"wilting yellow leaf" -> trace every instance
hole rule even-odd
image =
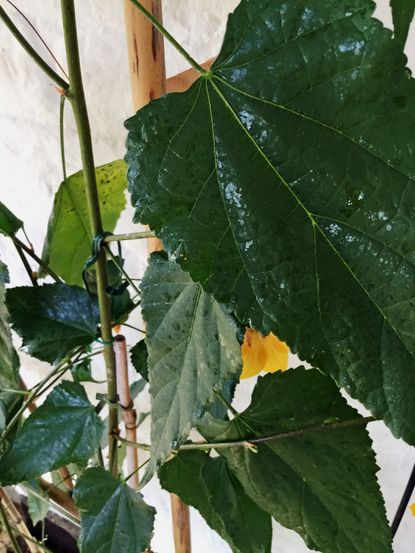
[[[411,511],[413,516],[415,516],[415,503],[411,505],[410,508]]]
[[[275,335],[271,333],[265,337],[255,330],[250,329],[246,329],[244,341],[242,348],[243,371],[242,369],[241,379],[249,378],[255,376],[263,371],[270,372],[283,371],[288,368],[288,359],[289,349],[287,345],[279,340]]]

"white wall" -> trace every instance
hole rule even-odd
[[[61,179],[58,132],[58,114],[59,98],[49,79],[40,72],[4,27],[0,25],[0,149],[1,171],[0,199],[25,221],[27,231],[37,251],[41,251],[54,192]],[[123,156],[125,135],[122,122],[132,113],[123,17],[122,0],[78,0],[77,4],[84,77],[95,147],[96,164],[101,164]],[[237,5],[238,0],[164,0],[165,24],[197,60],[203,61],[217,52],[223,33],[226,14]],[[390,517],[395,510],[415,457],[413,449],[393,439],[380,422],[370,426],[380,467],[379,478],[385,495],[387,511]],[[58,59],[64,60],[58,0],[14,0],[43,34]],[[173,551],[167,495],[152,483],[145,494],[148,501],[157,507],[158,513],[153,549],[158,553],[169,553]],[[194,553],[229,552],[229,548],[207,527],[197,513],[192,512],[192,528]],[[307,551],[300,538],[292,532],[281,528],[275,524],[274,550],[283,553],[302,553]],[[80,168],[78,147],[71,113],[67,108],[66,126],[68,173],[74,172]],[[395,544],[395,553],[412,553],[414,549],[415,521],[407,512]],[[13,284],[27,284],[27,278],[10,244],[0,237],[0,255],[8,262]],[[125,247],[130,254],[129,269],[133,274],[142,274],[146,258],[145,248],[135,243]],[[30,385],[46,367],[22,355],[24,375]],[[169,76],[187,67],[186,63],[167,45],[167,64]],[[380,0],[378,15],[389,25],[391,20],[387,0]],[[131,229],[130,209],[121,222],[118,231]],[[240,395],[241,405],[247,403],[252,382],[248,382]],[[33,33],[22,25],[26,34],[35,44],[39,44]],[[139,439],[145,439],[149,428],[144,428]],[[133,344],[137,336],[129,334],[129,339]]]

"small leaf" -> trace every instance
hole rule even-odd
[[[201,452],[181,452],[171,461],[162,466],[159,472],[160,482],[163,488],[172,493],[179,495],[185,503],[196,508],[211,527],[226,540],[234,553],[267,553],[271,551],[271,541],[272,535],[271,518],[248,497],[236,477],[230,472],[224,459],[219,457],[214,459]]]
[[[15,234],[19,229],[23,227],[23,222],[14,215],[4,204],[0,202],[0,233],[7,236],[11,236]]]
[[[144,502],[141,495],[133,490],[124,482],[120,481],[101,468],[90,468],[79,478],[74,491],[74,499],[81,512],[81,530],[80,545],[81,553],[139,553],[149,548],[153,532],[155,510]]]
[[[5,302],[5,296],[6,292],[4,284],[8,281],[8,274],[6,265],[0,262],[0,391],[4,388],[12,388],[10,389],[20,388],[18,376],[18,369],[19,363],[17,355],[12,342],[12,338],[9,326],[9,314]]]
[[[91,246],[92,238],[88,214],[83,175],[81,171],[69,177],[60,186],[55,196],[53,210],[49,221],[47,238],[43,249],[42,258],[66,283],[81,286],[82,282],[81,276],[83,267],[86,261],[91,254]],[[97,184],[99,193],[103,227],[107,232],[112,232],[122,211],[125,207],[125,191],[127,184],[125,164],[121,159],[97,168],[96,172]]]
[[[45,473],[54,470],[70,463],[78,463],[83,465],[93,456],[99,445],[103,427],[102,422],[96,413],[94,407],[89,401],[83,388],[79,383],[64,382],[53,390],[42,405],[25,421],[10,448],[0,460],[0,480],[2,485],[14,484],[40,476]]]
[[[131,356],[131,361],[133,366],[139,375],[140,374],[142,378],[148,382],[149,379],[148,374],[148,353],[146,344],[144,340],[140,340],[136,345],[132,347],[130,352]]]
[[[63,359],[74,347],[88,345],[98,337],[99,310],[96,301],[90,298],[85,290],[61,283],[57,283],[38,287],[20,287],[9,289],[7,293],[7,305],[9,309],[13,328],[23,339],[23,344],[28,353],[37,358],[50,363],[56,363]]]
[[[298,532],[310,548],[325,553],[392,553],[391,532],[386,517],[383,499],[376,478],[378,469],[364,421],[352,407],[348,406],[333,381],[316,370],[297,369],[260,377],[253,394],[251,406],[230,422],[217,422],[214,434],[210,429],[210,437],[217,441],[242,440],[248,443],[260,437],[269,437],[266,442],[256,444],[256,453],[247,447],[232,448],[220,450],[250,498],[283,525]],[[330,418],[339,421],[331,426],[324,423]]]
[[[92,375],[91,360],[90,358],[85,358],[80,362],[75,364],[71,369],[71,373],[74,381],[79,382],[96,382]]]
[[[413,19],[415,10],[415,0],[391,0],[390,3],[392,10],[395,37],[399,44],[404,48],[408,35],[411,23]]]
[[[29,483],[30,487],[27,488],[27,497],[29,514],[33,524],[35,526],[46,518],[49,510],[49,503],[46,498],[42,497],[44,493],[42,489],[36,480],[34,480]]]
[[[140,379],[134,382],[130,385],[130,390],[131,398],[134,400],[144,389],[147,384],[146,379],[145,381],[142,377]]]
[[[150,477],[157,464],[165,461],[172,450],[176,449],[202,417],[205,411],[215,400],[215,388],[221,389],[225,381],[240,373],[241,365],[240,345],[236,337],[237,327],[224,308],[219,304],[172,261],[168,261],[164,254],[152,254],[149,265],[142,282],[142,313],[147,325],[146,343],[148,350],[148,362],[151,396],[152,400],[151,459],[142,482]]]
[[[280,341],[276,336],[271,333],[267,336],[263,336],[257,331],[247,328],[245,334],[242,350],[243,370],[242,369],[241,379],[249,378],[257,375],[263,371],[268,372],[285,371],[288,367],[288,363],[289,349],[285,343]]]

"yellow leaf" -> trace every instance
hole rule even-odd
[[[287,345],[279,340],[275,335],[271,333],[265,337],[258,332],[248,328],[245,333],[244,342],[242,346],[242,353],[243,367],[241,379],[245,379],[255,376],[263,371],[268,372],[285,371],[288,367],[288,359],[289,349]]]
[[[411,511],[413,516],[415,516],[415,503],[411,505],[410,508]]]

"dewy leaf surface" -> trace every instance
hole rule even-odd
[[[212,458],[201,452],[180,452],[172,461],[162,466],[159,472],[160,482],[163,488],[180,496],[186,504],[195,507],[200,513],[209,525],[213,529],[226,540],[234,553],[270,553],[271,549],[272,530],[270,517],[247,496],[238,480],[230,471],[224,458],[220,457]]]
[[[98,335],[99,313],[97,303],[87,293],[84,289],[64,284],[52,284],[39,287],[18,287],[7,290],[7,305],[9,309],[13,328],[23,339],[23,345],[28,353],[37,358],[50,363],[60,362],[74,347],[90,344]]]
[[[229,20],[224,45],[210,75],[197,81],[185,94],[172,94],[151,104],[127,122],[129,182],[137,220],[150,225],[162,239],[166,249],[179,257],[183,268],[210,293],[233,308],[241,322],[265,333],[272,331],[303,359],[321,368],[389,425],[394,434],[415,445],[415,184],[415,88],[399,46],[382,24],[371,17],[375,3],[368,0],[243,0]]]
[[[92,240],[83,175],[81,171],[69,177],[60,186],[55,196],[54,204],[48,226],[48,232],[42,256],[52,269],[69,284],[82,286],[82,270],[86,261],[91,254],[91,244]],[[122,211],[125,207],[125,191],[127,184],[125,161],[119,160],[96,168],[96,175],[99,194],[103,228],[108,232],[112,232]]]
[[[413,19],[415,10],[415,0],[391,0],[390,3],[392,9],[392,13],[394,26],[394,33],[395,37],[404,48],[408,35],[411,23]]]
[[[74,493],[75,502],[81,512],[81,528],[80,547],[81,553],[137,553],[145,551],[149,547],[153,532],[155,510],[144,502],[140,494],[128,487],[127,483],[120,481],[101,468],[90,468],[82,475],[76,485]]]
[[[66,381],[56,387],[41,406],[36,409],[25,422],[17,435],[10,448],[0,460],[0,481],[2,485],[14,484],[37,477],[70,463],[85,464],[95,453],[99,446],[103,425],[93,406],[89,401],[83,388],[80,384]]]
[[[241,368],[240,346],[236,336],[237,326],[223,307],[219,304],[185,273],[175,262],[167,260],[164,254],[153,254],[142,282],[142,313],[147,325],[148,370],[152,402],[151,459],[147,473],[149,478],[158,463],[164,462],[172,450],[176,449],[204,414],[205,410],[215,399],[215,388],[221,389],[225,381],[238,374]]]
[[[299,533],[309,547],[324,553],[392,553],[391,532],[386,517],[383,499],[376,479],[377,467],[369,436],[359,414],[346,403],[333,381],[316,370],[299,368],[283,373],[277,373],[260,378],[254,391],[251,405],[244,412],[228,423],[218,423],[216,430],[222,426],[222,432],[214,435],[214,441],[243,440],[250,441],[257,437],[294,433],[290,436],[280,437],[258,445],[256,453],[245,447],[219,450],[251,499],[283,525]],[[352,420],[358,425],[346,427],[334,427]]]

